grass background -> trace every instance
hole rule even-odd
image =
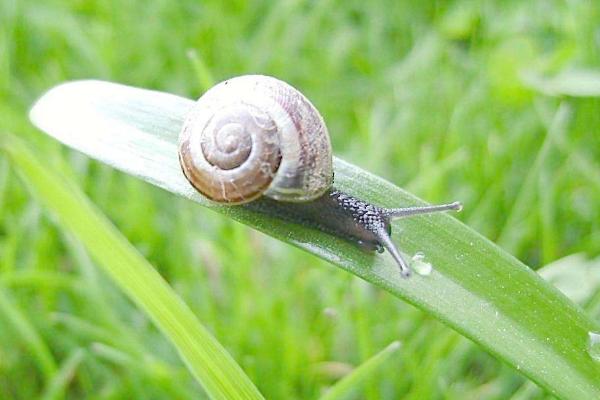
[[[600,254],[600,100],[592,98],[547,97],[526,85],[531,75],[552,75],[563,70],[600,68],[600,5],[590,1],[485,2],[475,7],[470,1],[436,2],[284,1],[280,2],[58,1],[0,1],[0,130],[22,135],[48,163],[74,179],[171,284],[237,360],[267,398],[313,398],[356,365],[399,338],[404,345],[377,376],[366,383],[362,398],[547,398],[523,378],[425,314],[311,256],[65,149],[32,128],[26,117],[29,106],[45,89],[68,79],[99,78],[196,97],[214,81],[245,73],[269,73],[296,85],[318,106],[329,126],[336,155],[383,176],[432,202],[460,199],[466,206],[460,218],[536,269],[575,252],[592,259]],[[67,235],[27,192],[4,158],[0,158],[0,398],[27,399],[54,395],[47,385],[69,359],[66,379],[70,398],[203,398],[203,392],[159,333],[94,266],[80,244]]]

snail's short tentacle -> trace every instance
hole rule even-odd
[[[392,241],[388,233],[384,228],[380,228],[374,233],[377,238],[382,246],[387,249],[391,256],[393,257],[400,269],[400,272],[403,278],[407,278],[411,276],[411,271],[408,264],[404,259]]]
[[[458,211],[462,211],[462,204],[457,201],[452,203],[439,205],[425,206],[421,206],[402,208],[386,209],[382,209],[382,214],[387,217],[392,219],[423,214],[427,214],[452,210]]]

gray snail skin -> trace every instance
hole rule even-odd
[[[261,75],[247,75],[233,78],[217,84],[201,97],[186,117],[179,139],[179,159],[184,175],[194,188],[211,200],[221,204],[238,205],[291,222],[309,226],[354,242],[366,251],[388,251],[399,266],[402,276],[410,277],[410,268],[391,240],[391,219],[462,208],[459,202],[441,205],[391,209],[378,207],[333,188],[332,151],[328,131],[322,117],[312,103],[297,90],[288,84],[275,78]]]

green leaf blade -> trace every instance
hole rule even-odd
[[[193,103],[189,100],[167,94],[96,81],[81,81],[58,86],[41,98],[31,112],[32,121],[42,130],[70,146],[125,172],[203,205],[314,254],[376,285],[430,313],[511,365],[554,394],[565,399],[600,398],[600,367],[586,352],[588,331],[599,331],[598,325],[564,296],[519,261],[449,215],[432,215],[403,220],[395,224],[394,239],[405,253],[423,252],[435,270],[428,276],[415,275],[409,280],[402,279],[389,255],[365,253],[353,245],[329,235],[252,212],[242,207],[224,207],[209,202],[193,190],[180,172],[176,146],[178,134],[185,115]],[[388,182],[339,159],[334,159],[336,187],[378,205],[389,207],[422,203],[419,199]],[[86,119],[73,118],[73,111]]]
[[[174,345],[187,367],[202,385],[212,399],[262,399],[261,395],[253,384],[222,346],[198,320],[187,306],[171,289],[160,275],[110,222],[104,215],[91,204],[81,191],[67,183],[54,173],[48,170],[18,139],[9,136],[3,146],[10,160],[43,203],[58,216],[63,226],[75,235],[85,246],[95,260],[104,270],[139,307],[143,309]]]
[[[391,356],[400,349],[400,342],[397,341],[392,343],[360,365],[349,374],[329,388],[325,395],[321,396],[321,400],[340,400],[349,396],[353,391],[358,389],[363,382],[371,375],[375,373],[380,367],[382,367]]]

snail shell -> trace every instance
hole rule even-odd
[[[198,191],[213,201],[232,204],[246,203],[262,195],[281,201],[294,202],[306,202],[320,197],[332,184],[333,178],[331,146],[327,129],[322,117],[310,101],[297,90],[288,84],[275,78],[261,75],[248,75],[233,78],[216,85],[205,93],[197,102],[186,118],[179,140],[179,157],[185,176]]]

